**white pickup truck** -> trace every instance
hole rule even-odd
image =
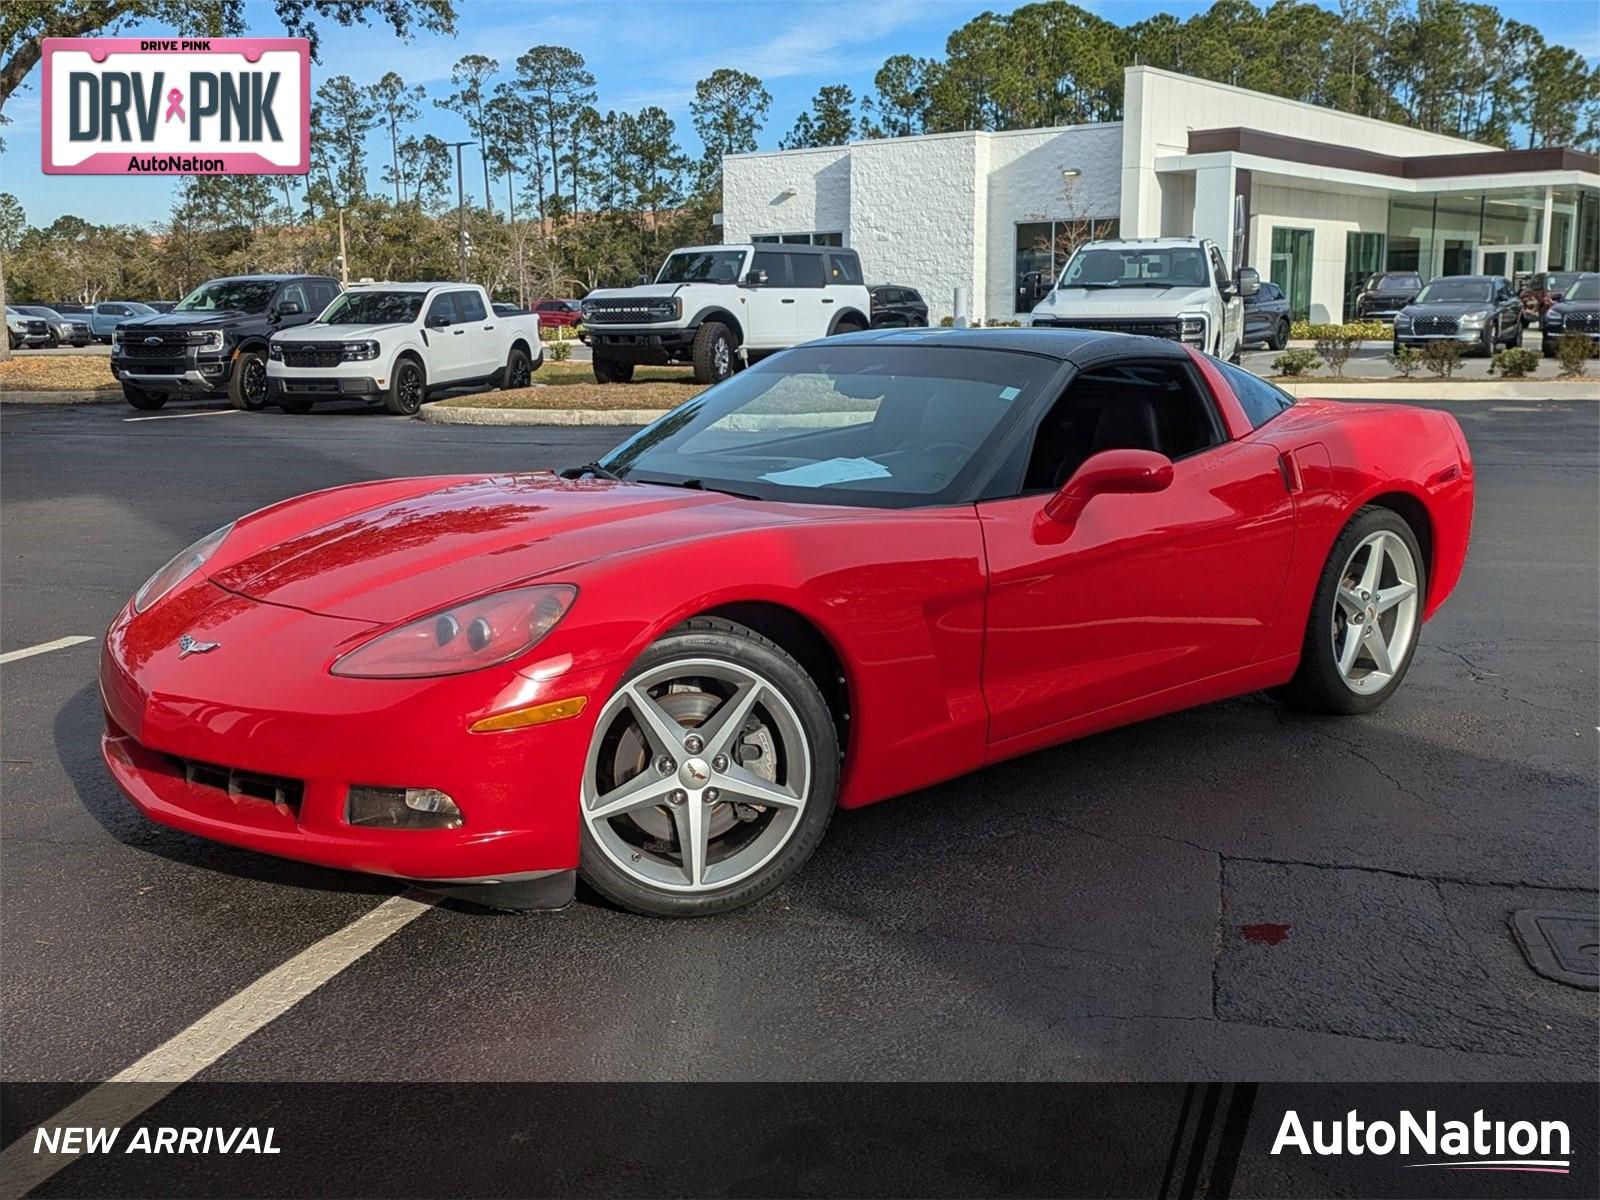
[[[1244,299],[1259,290],[1259,277],[1247,267],[1230,276],[1218,245],[1207,239],[1175,237],[1094,241],[1079,247],[1068,261],[1054,287],[1034,306],[1024,322],[1030,326],[1084,328],[1149,335],[1184,342],[1219,358],[1237,360],[1243,337]]]
[[[269,395],[285,412],[307,413],[317,401],[363,399],[380,404],[396,415],[413,415],[431,394],[474,387],[524,388],[543,359],[537,314],[499,315],[482,286],[455,283],[418,283],[363,283],[347,289],[313,322],[273,336],[268,345],[267,383]]]

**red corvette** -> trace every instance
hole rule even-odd
[[[772,357],[684,404],[588,466],[556,474],[414,478],[352,485],[284,501],[208,535],[155,573],[114,621],[103,648],[104,758],[120,787],[156,822],[288,858],[412,879],[505,906],[552,907],[571,899],[577,872],[610,901],[643,913],[685,916],[730,910],[773,890],[813,853],[835,808],[866,805],[1045,745],[1262,688],[1311,711],[1358,714],[1380,706],[1405,678],[1422,626],[1456,586],[1467,550],[1473,498],[1469,448],[1451,416],[1412,408],[1293,400],[1267,382],[1170,342],[1063,330],[885,330],[825,340]]]

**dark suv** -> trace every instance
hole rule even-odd
[[[122,324],[114,331],[111,370],[121,382],[128,403],[138,409],[158,409],[172,396],[228,398],[236,408],[256,411],[268,404],[266,354],[270,334],[313,321],[340,293],[340,284],[330,277],[306,275],[254,275],[214,279],[199,286],[167,313]]]
[[[875,285],[870,288],[871,309],[870,318],[872,327],[924,327],[928,325],[928,306],[919,293],[913,288],[897,285]]]

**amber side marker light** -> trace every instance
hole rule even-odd
[[[587,696],[578,696],[513,710],[477,720],[469,728],[469,732],[492,732],[522,728],[557,721],[575,716],[582,712],[587,702]]]

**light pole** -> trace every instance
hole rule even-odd
[[[466,265],[466,242],[462,148],[467,145],[476,143],[469,140],[445,144],[454,148],[456,156],[458,192],[458,277],[461,282],[467,282]]]

